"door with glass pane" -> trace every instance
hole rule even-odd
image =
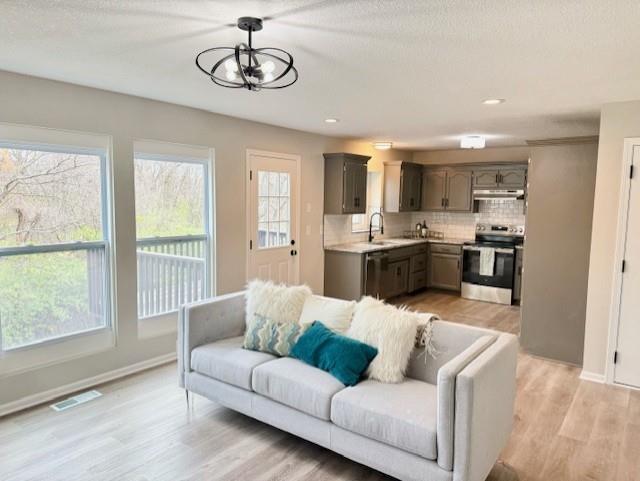
[[[248,151],[249,178],[248,209],[250,234],[248,262],[248,279],[258,278],[282,283],[293,284],[298,283],[299,255],[297,213],[298,206],[297,191],[299,156]]]

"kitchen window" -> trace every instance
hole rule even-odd
[[[46,345],[81,335],[109,330],[111,325],[110,280],[110,251],[107,152],[106,148],[68,146],[67,142],[56,144],[50,142],[57,132],[43,129],[43,143],[18,141],[0,137],[0,354]],[[2,124],[0,134],[15,131]],[[62,132],[59,138],[66,140],[75,136]],[[39,130],[31,130],[31,137],[38,137]],[[25,128],[16,128],[23,133]]]
[[[368,172],[367,177],[367,214],[356,214],[352,215],[352,233],[369,231],[369,221],[373,213],[382,212],[382,172]],[[380,217],[376,216],[373,220],[373,232],[380,231]]]
[[[194,158],[182,153],[158,154],[156,148],[150,153],[137,150],[134,159],[135,179],[137,275],[137,309],[138,319],[147,319],[165,316],[171,329],[175,330],[175,315],[180,305],[206,298],[211,291],[211,278],[210,205],[211,193],[209,175],[209,151],[205,150]]]

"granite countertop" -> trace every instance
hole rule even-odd
[[[434,238],[420,239],[390,238],[374,240],[371,244],[365,241],[326,246],[324,249],[328,251],[362,254],[372,252],[399,248],[426,243],[454,244],[461,245],[471,239],[446,238],[438,239]],[[375,242],[381,242],[379,245]]]

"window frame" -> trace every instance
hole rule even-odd
[[[137,241],[147,239],[162,240],[180,238],[197,240],[204,237],[205,245],[205,281],[203,299],[212,296],[215,291],[214,273],[215,269],[215,246],[214,233],[212,228],[214,224],[214,207],[213,203],[214,195],[213,189],[214,181],[214,164],[213,149],[208,149],[209,154],[208,158],[185,155],[178,153],[164,154],[140,151],[134,148],[133,157],[134,166],[137,160],[195,164],[203,166],[203,197],[204,207],[203,211],[204,221],[204,233],[191,235],[158,237],[138,239],[137,226],[135,236],[137,257]],[[179,308],[158,314],[142,317],[138,316],[138,292],[136,292],[136,315],[140,331],[140,324],[146,321],[161,320],[169,321],[174,331],[176,330],[173,322],[175,315],[179,312]],[[135,170],[134,172],[134,203],[135,201]],[[160,330],[158,334],[163,334],[165,330]],[[153,333],[147,337],[153,337]],[[136,266],[136,276],[138,275]],[[156,331],[152,327],[151,331]]]
[[[107,147],[84,147],[65,142],[55,143],[14,140],[0,140],[0,148],[18,150],[28,150],[45,152],[97,156],[100,160],[100,179],[101,191],[100,196],[102,235],[102,241],[81,241],[52,244],[0,247],[0,258],[13,256],[86,250],[101,248],[104,254],[104,265],[103,292],[105,325],[98,327],[56,336],[6,349],[2,345],[2,329],[0,324],[0,359],[7,359],[18,355],[39,350],[88,336],[103,335],[104,341],[97,341],[95,350],[88,342],[86,349],[72,350],[71,354],[64,355],[59,358],[54,356],[46,362],[28,363],[23,367],[15,369],[9,367],[8,372],[28,370],[36,366],[47,365],[89,354],[115,345],[115,300],[112,227],[113,222],[112,193],[111,179],[112,175],[112,165],[110,160],[110,138]],[[58,131],[46,129],[47,136],[55,135]],[[67,131],[59,131],[61,136],[68,135]],[[3,367],[0,371],[0,376],[6,371]],[[41,129],[33,127],[35,132]]]

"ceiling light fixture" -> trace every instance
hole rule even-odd
[[[373,145],[375,149],[380,150],[388,150],[392,148],[392,142],[388,141],[381,141],[379,142],[374,142]]]
[[[233,47],[216,47],[205,50],[198,54],[195,61],[198,68],[209,77],[217,85],[229,88],[245,88],[249,90],[256,91],[263,89],[278,89],[287,87],[298,81],[298,71],[293,65],[293,57],[287,52],[278,48],[252,48],[252,33],[262,30],[262,19],[253,17],[239,17],[237,24],[238,28],[248,32],[248,43],[240,43]],[[210,68],[203,66],[204,57],[218,55]],[[231,52],[221,58],[219,56],[220,52]],[[224,66],[224,74],[219,71],[223,65]]]
[[[464,149],[480,149],[485,148],[485,137],[478,135],[469,135],[471,136],[466,136],[461,139],[460,143],[460,147]]]
[[[339,121],[339,119],[335,118],[328,118],[324,120],[326,124],[327,123],[338,123]]]
[[[503,103],[507,100],[499,98],[493,98],[491,99],[486,99],[481,102],[485,105],[498,105]]]

